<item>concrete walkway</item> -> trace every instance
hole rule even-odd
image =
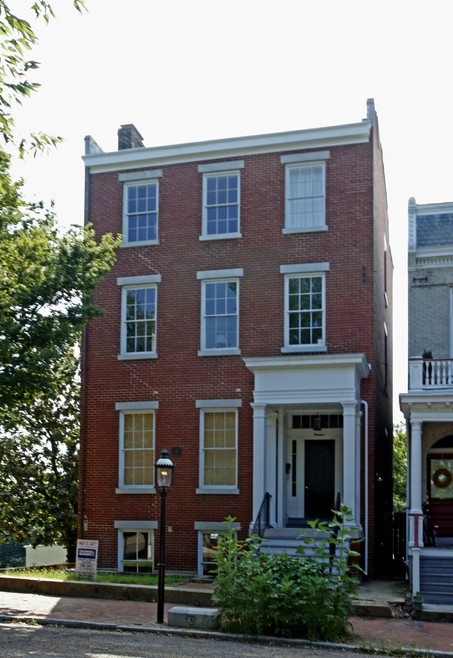
[[[360,587],[357,608],[361,615],[369,611],[363,606],[371,606],[370,614],[379,610],[381,616],[357,616],[352,618],[351,636],[346,642],[357,647],[369,646],[381,649],[392,649],[409,648],[414,656],[421,650],[436,652],[436,656],[453,656],[453,624],[430,621],[417,621],[408,616],[403,616],[402,605],[404,598],[403,586],[399,583],[368,583]],[[72,624],[109,629],[118,628],[136,631],[186,633],[187,631],[171,629],[166,624],[160,625],[156,623],[157,603],[150,602],[50,596],[35,594],[8,592],[0,592],[0,621],[26,621],[35,620],[41,623],[63,624],[68,625]],[[168,610],[176,604],[168,602],[165,606],[165,621],[167,620]],[[386,609],[391,611],[389,616]]]

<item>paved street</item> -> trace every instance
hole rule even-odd
[[[308,646],[294,646],[284,645],[270,646],[266,644],[201,639],[152,633],[102,631],[46,626],[35,626],[20,624],[0,624],[0,651],[2,658],[24,658],[30,656],[34,658],[194,658],[302,658],[333,658],[341,655],[341,658],[356,658],[361,655],[370,655],[347,651],[318,649]],[[372,654],[378,658],[380,654]]]

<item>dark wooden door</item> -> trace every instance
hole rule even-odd
[[[332,518],[332,511],[335,501],[335,440],[305,440],[305,518],[312,519],[328,519]]]

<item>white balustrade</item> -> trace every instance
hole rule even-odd
[[[453,387],[453,359],[424,359],[421,357],[414,357],[409,360],[409,390],[424,390],[428,389]]]

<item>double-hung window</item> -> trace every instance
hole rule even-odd
[[[244,165],[243,161],[233,162],[199,165],[198,169],[203,175],[203,199],[202,222],[202,232],[201,239],[214,239],[240,237],[240,170]]]
[[[198,272],[197,277],[202,283],[201,306],[201,344],[200,355],[219,354],[239,354],[239,277],[243,276],[242,268],[228,270],[219,270]]]
[[[311,154],[303,154],[282,156],[282,163],[286,163],[285,178],[285,224],[284,233],[290,233],[326,230],[326,187],[325,172],[326,166],[325,159],[329,157],[327,152]]]
[[[328,263],[309,264],[281,266],[280,270],[285,276],[285,325],[284,329],[285,337],[284,352],[326,351],[326,330],[325,273],[330,268]]]
[[[158,238],[159,192],[159,178],[162,174],[161,170],[153,170],[155,171],[125,173],[119,175],[119,180],[124,183],[123,192],[123,246],[132,246],[157,244]]]
[[[160,275],[148,275],[150,276],[122,277],[117,280],[118,285],[122,287],[121,314],[121,340],[120,359],[143,358],[151,358],[156,356],[157,308],[157,284],[160,280]]]
[[[145,489],[149,490],[154,484],[155,438],[155,411],[158,407],[158,402],[146,402],[116,403],[116,409],[120,412],[119,419],[119,482],[118,493],[127,490],[133,492]]]
[[[197,405],[200,409],[200,487],[198,492],[237,493],[238,421],[238,411],[237,407],[241,405],[241,400],[219,400],[215,401],[197,401]]]

